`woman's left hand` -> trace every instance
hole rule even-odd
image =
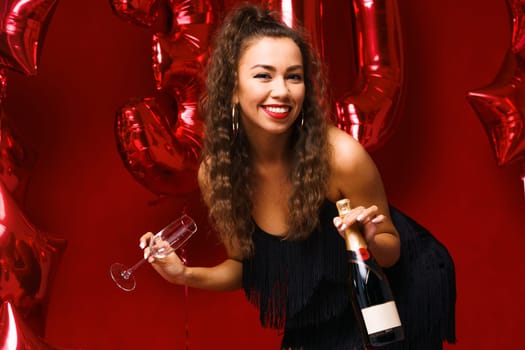
[[[382,223],[386,220],[386,216],[378,213],[378,207],[374,205],[367,208],[360,206],[353,208],[343,217],[335,217],[333,220],[334,225],[340,234],[344,239],[344,231],[349,227],[355,224],[357,224],[366,241],[369,243],[373,240],[376,233],[378,225]]]

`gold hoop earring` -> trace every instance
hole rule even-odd
[[[239,129],[239,119],[237,113],[237,106],[234,104],[232,107],[231,117],[232,119],[232,135],[234,138],[237,134]]]

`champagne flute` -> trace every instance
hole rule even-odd
[[[163,258],[184,245],[188,240],[197,230],[197,226],[194,220],[186,214],[184,214],[173,221],[154,235],[149,241],[150,255],[156,258]],[[135,289],[136,285],[136,281],[133,273],[148,260],[143,258],[133,265],[129,267],[125,267],[122,263],[116,262],[110,266],[110,276],[119,288],[125,291],[131,291]]]

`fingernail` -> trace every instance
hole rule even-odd
[[[356,218],[356,220],[361,222],[363,220],[364,216],[365,215],[361,214]]]
[[[148,259],[148,256],[147,252],[144,252],[144,259]]]
[[[340,225],[342,221],[341,218],[337,217],[335,218],[334,219],[334,223],[337,227],[338,226]]]
[[[347,224],[342,224],[340,228],[343,232],[344,231],[348,228]]]
[[[139,245],[140,248],[143,249],[145,248],[145,242],[143,241],[141,241]]]
[[[373,218],[371,221],[374,223],[378,223],[380,221],[379,218],[375,217],[377,218]]]

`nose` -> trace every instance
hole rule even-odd
[[[284,98],[289,96],[290,92],[286,82],[284,78],[280,77],[273,80],[272,91],[271,93],[272,97],[277,98]]]

